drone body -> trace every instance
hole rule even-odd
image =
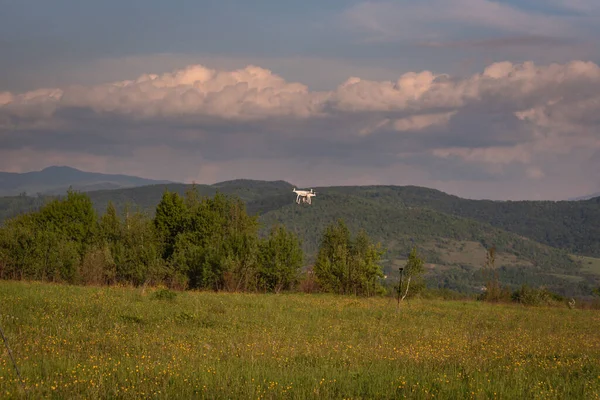
[[[314,192],[312,188],[310,191],[306,190],[298,190],[294,187],[293,192],[297,194],[296,203],[300,205],[300,202],[311,204],[312,204],[311,197],[316,196],[316,192]]]

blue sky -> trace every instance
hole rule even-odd
[[[600,2],[589,0],[504,1],[472,0],[373,1],[205,1],[107,0],[100,2],[21,0],[0,0],[0,140],[0,170],[26,171],[62,161],[75,167],[186,181],[231,179],[247,173],[249,178],[294,180],[299,185],[384,183],[425,185],[468,197],[513,198],[565,198],[600,190],[600,182],[587,172],[600,165],[600,154],[595,149],[598,129],[588,121],[594,99],[579,89],[596,85],[594,66],[600,62]],[[167,74],[177,70],[187,71],[186,86],[198,72],[185,69],[198,64],[229,75],[233,86],[223,87],[218,79],[199,90],[204,94],[218,90],[220,104],[180,97],[165,106],[170,93],[155,94],[151,101],[138,93],[148,93],[143,84],[127,94],[130,104],[109,97],[103,84],[135,79],[144,74]],[[253,121],[235,119],[249,110],[241,107],[235,117],[216,106],[223,103],[236,110],[234,99],[248,103],[254,74],[236,74],[250,64],[271,72],[274,77],[262,78],[270,101],[285,104]],[[396,82],[404,74],[425,71],[441,76],[433,84],[423,75],[408,75],[402,94],[389,89],[386,82]],[[505,62],[515,71],[529,61],[544,73],[521,74],[518,83],[512,81]],[[487,67],[493,64],[506,84],[477,83]],[[152,133],[140,134],[143,123],[131,113],[152,114],[155,122]],[[284,82],[305,85],[306,93],[289,100]],[[155,168],[150,164],[158,150],[172,161],[169,168]],[[170,117],[174,109],[192,120],[183,128]],[[85,118],[65,109],[69,99],[77,99]],[[42,101],[53,110],[33,123],[30,116],[42,109]],[[281,120],[298,114],[301,107],[312,110],[301,120]],[[577,142],[566,154],[554,148],[569,143],[568,136]],[[426,107],[441,96],[448,101],[432,110]],[[549,122],[546,113],[550,107],[562,119]],[[567,164],[575,152],[582,151],[577,166]],[[42,96],[31,95],[36,89],[57,89]],[[437,83],[443,78],[453,81],[452,89]],[[249,92],[241,92],[235,82],[247,84]],[[359,84],[345,85],[349,78],[360,78]],[[400,104],[406,94],[416,103]],[[538,88],[533,94],[522,90],[529,85]],[[109,127],[112,132],[100,133],[98,126]],[[521,94],[507,93],[513,85]],[[462,91],[467,86],[480,95]],[[540,74],[550,81],[538,83]],[[329,174],[317,172],[325,166]]]

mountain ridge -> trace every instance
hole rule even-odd
[[[576,201],[589,200],[597,198],[600,198],[600,192],[596,192],[591,194],[577,197],[574,197],[567,200],[571,201]]]
[[[157,180],[122,174],[109,174],[85,171],[68,166],[60,165],[45,167],[38,171],[31,171],[22,173],[8,172],[0,172],[0,196],[15,196],[23,193],[62,194],[69,188],[85,192],[102,189],[116,189],[156,184],[175,183],[167,180]]]

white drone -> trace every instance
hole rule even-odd
[[[311,204],[311,197],[316,196],[316,192],[314,192],[312,188],[310,191],[306,190],[298,190],[294,187],[293,192],[297,194],[296,203],[300,205],[300,202]]]

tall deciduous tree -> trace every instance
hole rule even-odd
[[[5,254],[3,262],[3,272],[26,279],[58,281],[73,283],[79,281],[79,266],[83,257],[94,242],[97,229],[97,216],[88,196],[69,190],[65,199],[56,199],[42,207],[39,211],[25,214],[8,221],[5,227],[0,250]]]
[[[105,212],[100,219],[100,235],[102,239],[109,243],[113,243],[119,241],[122,236],[122,224],[117,212],[116,208],[112,202],[113,201],[109,201]]]
[[[323,291],[338,293],[345,293],[347,289],[347,284],[349,273],[349,255],[350,232],[344,221],[340,219],[337,223],[333,223],[327,226],[323,235],[313,270],[316,282]]]
[[[326,227],[319,249],[316,262],[313,269],[317,282],[323,291],[345,294],[352,293],[359,295],[370,295],[380,290],[381,286],[379,280],[383,276],[382,269],[379,263],[383,252],[378,245],[373,244],[365,231],[360,231],[353,241],[349,228],[342,219]]]
[[[355,294],[366,295],[368,296],[380,292],[381,288],[379,281],[384,275],[381,267],[379,263],[384,252],[379,244],[374,244],[364,230],[360,230],[352,245],[351,252],[351,266],[350,270],[353,274],[349,277],[350,285]]]
[[[78,245],[79,256],[83,256],[88,246],[92,243],[97,232],[97,216],[91,200],[87,194],[79,193],[69,189],[66,198],[61,200],[57,199],[50,202],[41,208],[39,212],[35,214],[36,224],[39,228],[53,231],[58,235]]]
[[[156,282],[160,281],[164,274],[163,267],[164,263],[161,254],[157,232],[154,227],[154,221],[140,211],[136,211],[127,215],[124,222],[125,228],[121,239],[118,253],[117,274],[121,280],[138,285],[148,282]]]
[[[258,277],[260,287],[268,291],[273,291],[278,293],[282,290],[290,289],[298,280],[298,275],[304,261],[304,257],[298,237],[293,233],[289,231],[282,226],[276,225],[271,230],[268,237],[260,243],[259,250],[259,266]]]
[[[417,248],[413,247],[409,255],[408,260],[406,264],[401,273],[401,280],[398,287],[398,302],[404,300],[408,294],[411,282],[419,279],[424,272],[424,260],[420,258],[417,252]]]
[[[188,207],[188,218],[186,228],[176,236],[170,263],[174,271],[188,275],[190,287],[203,287],[216,289],[245,290],[255,284],[257,266],[258,234],[258,218],[247,215],[244,204],[239,198],[226,196],[218,191],[213,198],[200,198],[192,192],[185,197]]]

